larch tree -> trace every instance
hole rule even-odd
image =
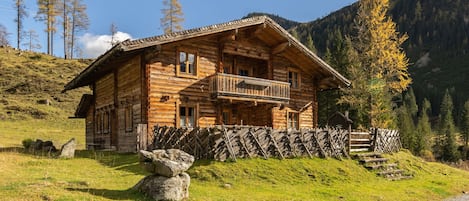
[[[353,103],[358,95],[356,94],[352,96],[353,91],[363,95],[369,105],[367,110],[369,122],[367,126],[386,128],[395,127],[395,116],[391,99],[406,90],[411,81],[411,79],[407,70],[408,60],[401,46],[403,42],[407,39],[407,35],[400,35],[396,30],[396,25],[387,14],[389,7],[389,0],[360,0],[359,5],[359,10],[355,22],[358,31],[354,47],[359,57],[360,65],[359,69],[349,68],[349,70],[360,71],[352,73],[349,71],[349,77],[352,82],[352,88],[360,87],[355,85],[365,84],[362,89],[358,90],[354,89],[346,93],[342,100],[350,105],[359,103]]]
[[[70,36],[68,43],[69,43],[70,58],[74,59],[74,52],[79,51],[78,46],[75,45],[77,33],[81,31],[87,30],[89,25],[89,19],[86,11],[87,7],[86,6],[82,1],[83,0],[72,0],[71,9],[70,24],[70,28],[71,28],[69,36]]]
[[[35,30],[31,29],[25,33],[25,37],[27,40],[26,42],[21,45],[26,46],[29,51],[33,51],[41,48],[41,45],[39,44],[38,35]]]
[[[58,11],[57,13],[57,0],[37,0],[38,8],[38,10],[35,19],[39,21],[43,21],[46,25],[46,27],[45,31],[47,34],[47,54],[52,55],[53,55],[53,39],[54,34],[56,31],[56,18],[59,13]]]
[[[23,24],[23,19],[28,16],[28,14],[26,10],[26,6],[25,5],[24,0],[14,0],[14,6],[13,4],[16,14],[16,18],[15,16],[14,22],[16,23],[17,33],[17,48],[21,50],[20,43],[21,45],[21,41],[24,37]]]
[[[70,4],[70,0],[61,0],[60,7],[60,11],[62,23],[62,35],[63,39],[64,55],[64,59],[68,59],[69,57],[69,50],[68,46],[70,38],[70,16],[69,18],[71,8]]]
[[[163,14],[163,18],[161,18],[160,22],[165,34],[183,30],[182,24],[184,20],[182,9],[181,5],[178,0],[163,0],[164,8],[161,10]]]

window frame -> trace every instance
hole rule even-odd
[[[95,119],[96,127],[96,133],[98,134],[102,134],[102,125],[103,121],[102,116],[103,118],[102,112],[97,112],[96,115]]]
[[[288,68],[287,77],[287,82],[291,84],[290,85],[291,90],[301,90],[301,74],[299,70],[294,68]],[[293,84],[295,80],[294,80],[292,75],[292,81],[291,83],[290,81],[290,74],[291,72],[293,76],[295,73],[296,75],[296,87],[294,87],[294,84]]]
[[[189,49],[187,48],[177,48],[176,55],[176,76],[181,77],[193,78],[197,78],[198,74],[199,64],[199,58],[198,51]],[[189,54],[195,55],[194,56],[194,72],[190,73],[189,72],[189,68],[187,64],[189,60]],[[185,53],[186,55],[186,59],[184,62],[186,65],[186,70],[185,72],[181,71],[181,65],[180,57],[181,53]]]
[[[102,126],[102,133],[105,134],[109,134],[111,129],[110,128],[111,125],[110,118],[111,120],[110,115],[110,111],[105,111],[103,112],[102,123],[103,121]]]
[[[294,111],[287,111],[286,117],[287,119],[287,129],[289,129],[293,128],[297,130],[299,130],[300,126],[300,112]],[[290,118],[291,115],[295,115],[296,119],[295,127],[293,127],[291,126],[291,122],[292,122]]]
[[[133,130],[133,109],[132,105],[126,105],[124,109],[124,122],[125,132],[132,132]]]
[[[195,128],[199,126],[198,119],[199,115],[199,111],[198,104],[192,104],[180,103],[182,104],[177,104],[176,122],[176,126],[179,128]],[[186,122],[185,124],[187,125],[188,119],[188,112],[187,108],[193,108],[194,125],[191,126],[181,126],[181,118],[180,111],[182,107],[186,108],[185,117],[186,115],[185,122]]]

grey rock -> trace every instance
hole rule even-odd
[[[76,142],[74,138],[73,138],[68,141],[68,142],[63,145],[61,149],[61,153],[59,157],[62,158],[74,158],[75,151],[76,147]]]
[[[173,177],[168,177],[156,175],[149,175],[143,179],[133,187],[133,189],[143,193],[155,200],[159,201],[160,200],[173,200],[177,201],[189,198],[189,194],[190,178],[187,173],[182,173]]]
[[[145,170],[151,173],[159,175],[168,177],[172,177],[180,174],[188,170],[192,165],[194,161],[194,157],[186,152],[176,149],[169,149],[167,150],[153,150],[152,152],[141,150],[139,153],[139,159],[141,164]]]

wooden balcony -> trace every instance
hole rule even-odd
[[[264,79],[228,74],[218,73],[220,74],[213,75],[210,79],[210,92],[214,98],[222,99],[239,100],[260,102],[277,103],[287,103],[290,98],[290,83]]]

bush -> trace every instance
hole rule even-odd
[[[23,147],[27,150],[31,147],[32,144],[33,146],[34,140],[30,138],[27,139],[24,139],[22,142]]]

